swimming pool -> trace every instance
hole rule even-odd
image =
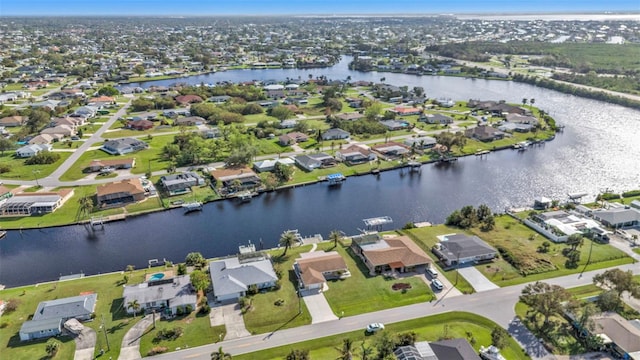
[[[164,278],[165,274],[163,273],[156,273],[151,276],[148,281],[154,281],[159,280],[163,278]]]

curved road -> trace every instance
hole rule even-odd
[[[177,359],[202,360],[210,360],[210,354],[222,346],[225,351],[235,355],[253,352],[275,347],[294,344],[299,342],[353,331],[362,330],[371,322],[393,323],[451,311],[464,311],[481,315],[494,321],[509,331],[533,359],[555,359],[555,356],[549,354],[536,339],[516,319],[514,309],[522,290],[528,284],[522,284],[483,292],[441,299],[435,302],[416,304],[348,317],[337,320],[277,331],[269,334],[263,334],[211,344],[147,358],[157,360],[173,360]],[[568,288],[590,284],[594,275],[604,270],[595,270],[581,274],[576,274],[545,280],[545,282]],[[640,274],[640,267],[637,263],[617,267],[624,271],[631,270],[635,274]]]

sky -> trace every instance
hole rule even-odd
[[[566,12],[578,13],[583,12],[640,12],[640,0],[537,0],[533,1],[515,0],[109,0],[105,1],[85,0],[0,0],[0,16],[83,15],[147,15],[151,16],[192,15],[204,16],[211,15],[266,15],[289,14],[421,14],[466,13],[543,13]]]

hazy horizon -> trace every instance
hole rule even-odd
[[[165,1],[155,0],[114,0],[102,3],[95,3],[84,0],[22,0],[13,2],[3,1],[0,5],[0,16],[7,17],[34,16],[155,16],[165,17],[180,16],[247,16],[264,15],[329,16],[368,15],[373,16],[396,15],[400,16],[439,15],[533,15],[558,14],[629,14],[640,13],[640,0],[611,0],[604,3],[600,0],[540,0],[535,3],[498,0],[489,0],[481,2],[468,0],[451,0],[446,3],[431,4],[418,0],[397,0],[392,2],[380,0],[303,0],[297,1],[275,0],[268,1],[252,0],[240,0],[230,3],[209,2],[200,0]]]

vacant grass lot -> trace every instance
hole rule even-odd
[[[11,169],[9,172],[2,173],[0,176],[6,179],[22,180],[27,181],[32,181],[48,176],[68,158],[72,154],[68,152],[55,152],[60,155],[60,159],[53,164],[35,165],[26,165],[25,163],[26,159],[18,158],[14,156],[16,152],[12,151],[5,151],[4,154],[0,155],[0,163],[8,165]]]
[[[509,250],[518,260],[521,264],[520,268],[515,268],[502,258],[490,264],[476,266],[484,275],[499,286],[506,286],[539,280],[592,270],[610,267],[618,265],[632,263],[633,259],[629,257],[621,251],[609,245],[596,243],[586,239],[584,245],[579,249],[581,256],[577,268],[569,269],[565,267],[566,258],[562,254],[563,244],[552,244],[548,253],[540,253],[536,250],[547,240],[533,230],[506,215],[495,217],[496,226],[492,231],[483,232],[476,228],[470,229],[473,233],[495,247],[501,246]],[[590,250],[591,254],[589,265],[585,266],[589,257]]]
[[[349,316],[417,303],[429,301],[434,298],[432,291],[422,280],[414,276],[400,279],[386,279],[382,276],[370,276],[369,271],[359,258],[354,255],[348,247],[339,244],[335,249],[330,241],[321,244],[317,251],[324,250],[329,251],[334,250],[340,253],[351,273],[351,277],[343,280],[337,280],[328,282],[329,290],[324,293],[326,298],[334,313],[340,316],[344,311],[344,316]],[[405,292],[392,290],[391,285],[401,282],[411,284],[412,288]],[[417,276],[425,276],[423,273]]]
[[[451,312],[392,324],[385,324],[385,331],[369,336],[365,336],[364,330],[360,330],[283,346],[275,348],[263,350],[258,353],[251,353],[239,355],[234,355],[233,359],[246,360],[259,358],[264,359],[284,359],[289,352],[295,349],[301,349],[309,350],[310,359],[336,359],[339,354],[335,348],[341,346],[343,339],[349,338],[354,342],[355,358],[360,358],[362,344],[368,347],[375,347],[376,341],[382,337],[383,332],[390,334],[396,334],[408,332],[416,332],[418,341],[436,341],[446,338],[465,338],[471,342],[474,349],[479,350],[480,346],[488,346],[491,342],[490,332],[497,325],[491,321],[474,314],[462,312]],[[504,357],[511,360],[529,359],[513,339],[509,339],[508,346],[500,352]]]
[[[111,351],[107,351],[104,356],[117,359],[122,339],[127,330],[136,323],[136,319],[126,315],[123,305],[122,294],[123,274],[109,274],[62,282],[56,282],[24,287],[1,290],[0,296],[5,302],[11,299],[16,299],[19,303],[16,311],[4,314],[0,320],[0,352],[3,358],[19,360],[23,359],[28,360],[44,358],[45,354],[45,342],[41,341],[23,343],[19,341],[18,332],[22,324],[36,309],[39,302],[46,300],[75,296],[88,292],[94,292],[98,294],[98,299],[95,311],[97,319],[83,324],[98,332],[96,348],[96,354],[103,347],[106,351],[105,334],[100,328],[102,315],[105,320],[106,333],[110,343]],[[66,359],[72,359],[76,344],[68,338],[62,338],[63,342],[60,354],[55,358]],[[138,270],[128,275],[130,284],[141,282],[144,278],[145,270]]]

